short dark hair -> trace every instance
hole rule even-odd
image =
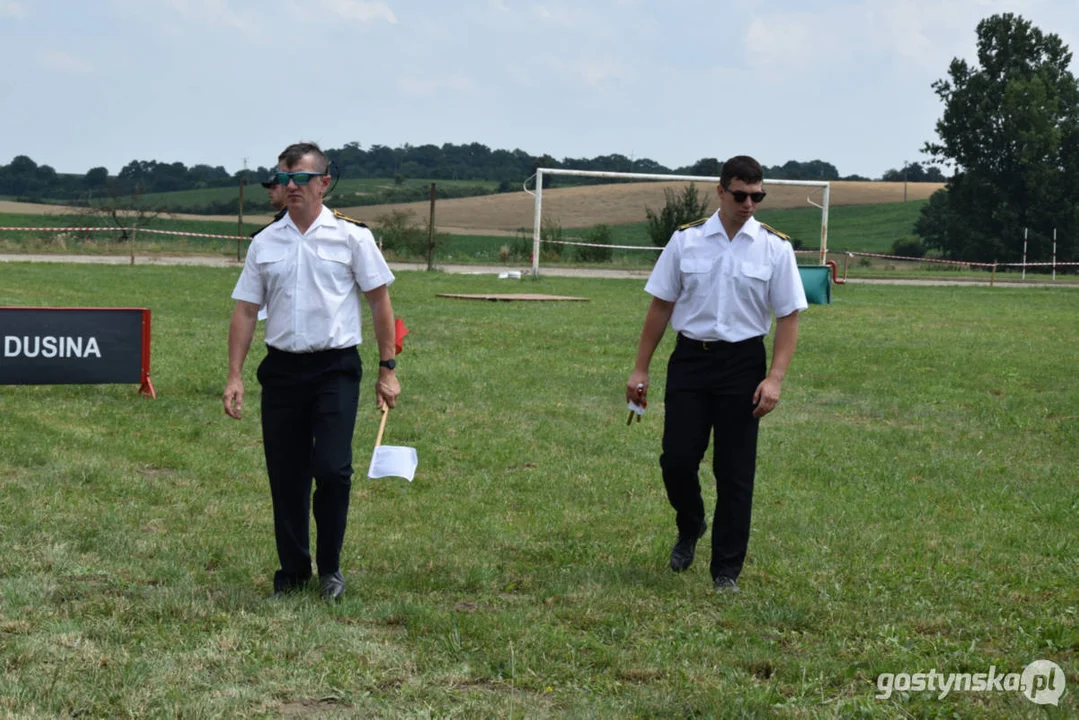
[[[738,179],[748,184],[763,182],[763,169],[757,160],[749,156],[740,155],[732,157],[723,163],[720,175],[720,183],[725,190],[733,179]]]
[[[314,155],[316,159],[316,171],[326,173],[328,166],[328,160],[317,144],[309,142],[300,142],[288,146],[278,157],[279,162],[284,164],[286,168],[292,168],[298,163],[307,155]]]

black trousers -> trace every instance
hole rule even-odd
[[[713,464],[717,495],[712,527],[712,555],[710,568],[713,579],[722,575],[736,580],[744,564],[749,538],[759,422],[753,415],[753,394],[766,373],[766,353],[762,337],[735,343],[694,341],[679,334],[674,351],[669,359],[665,400],[666,405],[660,466],[669,501],[675,512],[679,533],[696,535],[705,514],[698,474],[699,466],[708,446],[710,434],[714,433]]]
[[[316,561],[319,574],[331,573],[340,569],[340,555],[346,527],[352,476],[352,441],[357,413],[362,366],[356,347],[295,355],[271,348],[256,373],[262,388],[262,423],[264,448],[273,506],[275,537],[280,566],[274,578],[275,592],[304,584],[313,575],[309,546],[309,518],[312,510],[311,485],[314,478],[313,512],[316,525]]]

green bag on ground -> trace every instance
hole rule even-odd
[[[831,284],[830,275],[831,269],[827,266],[799,266],[799,271],[807,300],[809,304],[831,304]]]

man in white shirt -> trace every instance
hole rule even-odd
[[[330,183],[327,160],[316,144],[299,142],[280,154],[276,180],[286,191],[288,213],[255,235],[232,297],[236,300],[228,338],[229,369],[223,400],[225,413],[238,420],[242,415],[244,391],[242,368],[251,343],[260,306],[266,305],[266,355],[257,372],[262,389],[261,405],[264,447],[273,503],[276,544],[281,568],[274,574],[274,595],[299,589],[313,576],[309,543],[309,516],[313,505],[317,536],[316,559],[322,597],[336,601],[346,589],[340,567],[340,554],[345,532],[353,468],[351,446],[357,410],[362,369],[357,347],[361,341],[359,291],[370,305],[380,357],[375,406],[394,407],[401,388],[395,374],[395,320],[387,286],[395,280],[367,227],[326,208],[321,202]],[[316,485],[312,504],[312,477]]]
[[[697,541],[708,529],[697,471],[714,430],[713,468],[718,490],[713,522],[711,572],[716,592],[736,592],[748,545],[759,420],[773,410],[780,399],[781,385],[798,341],[798,313],[808,307],[792,247],[780,234],[752,218],[764,196],[762,167],[750,156],[736,156],[724,163],[718,188],[719,210],[710,217],[685,226],[676,231],[658,259],[645,289],[653,296],[642,330],[635,366],[626,385],[626,400],[639,403],[648,397],[650,362],[669,322],[679,336],[668,364],[661,469],[669,501],[675,511],[678,537],[670,555],[671,569],[678,572],[688,569],[693,562]],[[769,332],[773,312],[777,318],[771,369],[766,373],[764,337]]]

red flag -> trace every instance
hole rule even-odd
[[[400,354],[403,349],[403,338],[410,332],[405,326],[401,318],[397,318],[395,325],[395,354]]]

